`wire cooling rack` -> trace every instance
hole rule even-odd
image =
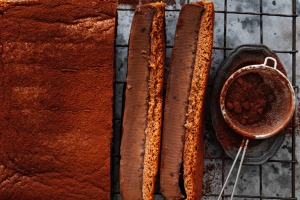
[[[296,47],[297,22],[296,24],[297,12],[297,0],[217,0],[213,0],[215,4],[216,18],[214,37],[213,58],[209,84],[209,90],[211,90],[213,77],[219,65],[236,46],[247,43],[256,44],[264,44],[270,47],[270,49],[277,53],[285,66],[290,80],[297,95],[299,90],[297,83],[296,69],[297,69],[296,55],[298,51]],[[296,188],[296,167],[297,163],[296,154],[296,117],[294,116],[292,123],[288,128],[289,132],[286,136],[286,139],[276,155],[263,165],[245,165],[242,169],[239,182],[236,191],[235,199],[246,200],[282,199],[289,200],[296,200],[300,198],[300,192]],[[128,40],[132,18],[135,9],[128,5],[119,5],[117,10],[118,14],[118,24],[116,34],[115,52],[116,56],[115,62],[116,70],[114,105],[114,132],[112,152],[112,199],[121,199],[120,195],[119,174],[121,131],[123,104],[123,94],[126,81],[127,62]],[[221,189],[232,161],[223,151],[215,136],[210,119],[208,119],[206,125],[205,144],[206,142],[205,159],[205,165],[203,185],[203,199],[210,200],[217,199],[218,193]],[[187,0],[185,1],[180,0],[172,5],[166,6],[167,56],[166,72],[168,72],[168,58],[170,57],[173,46],[173,41],[177,18],[180,11],[181,6],[192,1]],[[233,184],[233,180],[230,180],[228,186],[222,196],[223,200],[229,199]],[[157,188],[155,194],[155,199],[164,199],[157,184]],[[277,8],[286,7],[284,11]],[[207,116],[209,117],[209,111],[207,108]],[[242,27],[241,32],[238,26]],[[247,31],[243,33],[242,29]]]

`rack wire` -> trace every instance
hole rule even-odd
[[[290,78],[295,91],[297,94],[299,91],[299,87],[297,84],[297,68],[296,55],[298,51],[296,47],[296,33],[297,35],[296,18],[298,17],[297,10],[297,4],[296,0],[290,0],[292,5],[291,12],[287,14],[277,13],[272,13],[264,12],[263,7],[263,0],[259,0],[259,8],[254,12],[232,11],[228,9],[228,0],[224,0],[224,8],[216,11],[216,14],[223,15],[224,22],[223,27],[224,31],[223,36],[223,43],[222,47],[216,46],[212,47],[214,51],[223,51],[223,60],[227,57],[227,53],[234,49],[234,48],[227,46],[227,38],[228,14],[241,15],[246,15],[259,16],[259,43],[264,45],[264,25],[263,27],[264,16],[275,17],[280,17],[292,19],[291,46],[287,49],[271,49],[278,54],[290,54],[292,59],[291,66],[285,66],[286,68],[290,68],[291,74]],[[120,52],[125,55],[123,58],[125,62],[116,67],[116,80],[114,85],[115,89],[114,105],[114,135],[112,151],[112,191],[112,199],[121,199],[120,195],[119,180],[120,145],[121,141],[121,133],[123,97],[124,87],[126,82],[125,78],[126,70],[126,57],[125,53],[128,49],[128,43],[125,38],[125,42],[118,42],[118,39],[115,44],[116,54]],[[291,140],[291,147],[289,154],[290,159],[271,159],[267,161],[266,165],[274,163],[280,165],[289,165],[290,167],[289,173],[291,174],[290,184],[288,183],[291,187],[289,194],[285,196],[275,196],[271,194],[264,194],[264,188],[265,181],[263,176],[265,165],[257,165],[258,171],[256,177],[259,181],[259,190],[257,194],[238,194],[234,196],[238,199],[256,199],[254,200],[274,199],[297,200],[296,193],[296,164],[298,164],[296,157],[296,132],[297,130],[296,119],[295,115],[292,120],[292,124],[288,127],[289,131],[289,136]],[[230,158],[226,155],[224,151],[219,150],[223,152],[216,156],[205,156],[205,162],[216,161],[221,165],[221,174],[215,173],[221,176],[220,185],[214,187],[221,189],[225,180],[226,174],[226,162],[232,162]],[[217,198],[219,194],[216,191],[204,190],[203,199],[211,200]],[[130,12],[132,17],[134,10],[134,8],[118,6],[117,12]],[[180,7],[176,6],[174,7],[167,7],[166,12],[180,12]],[[158,188],[155,195],[155,199],[164,199]],[[229,199],[230,194],[223,194],[222,197],[223,200]],[[173,48],[173,44],[167,44],[167,51]],[[215,138],[211,145],[219,146],[219,145]],[[207,127],[209,134],[214,134],[212,128]],[[190,0],[186,0],[186,3],[190,3]],[[116,57],[116,63],[120,62]],[[213,86],[210,83],[209,87]]]

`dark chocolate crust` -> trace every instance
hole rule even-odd
[[[15,3],[0,3],[0,33],[1,53],[0,62],[0,191],[0,199],[110,199],[110,148],[112,133],[112,107],[114,66],[114,36],[116,8],[117,2],[112,0],[103,2],[88,0],[83,1],[61,0],[35,0]]]

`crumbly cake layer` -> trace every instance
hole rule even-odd
[[[165,53],[164,3],[154,3],[141,6],[135,12],[132,24],[129,45],[128,64],[127,83],[125,97],[125,101],[123,123],[123,133],[121,147],[120,181],[122,199],[153,199],[154,187],[158,166],[160,147],[162,108],[163,72]]]
[[[150,34],[151,40],[151,52],[150,59],[148,89],[149,93],[148,106],[147,127],[145,131],[146,136],[145,151],[144,159],[143,182],[143,200],[153,199],[154,189],[157,175],[159,167],[160,147],[161,140],[162,118],[163,96],[163,80],[165,60],[165,32],[164,30],[165,26],[164,17],[165,19],[164,4],[162,3],[155,3],[154,5],[157,10],[153,19],[152,24],[152,29]]]
[[[63,0],[23,0],[18,1],[2,1],[0,5],[0,40],[1,46],[0,81],[0,199],[100,199],[110,199],[110,163],[112,128],[112,110],[114,67],[114,37],[115,29],[116,1],[111,0],[104,2],[88,0],[83,1]]]

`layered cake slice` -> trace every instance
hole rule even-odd
[[[154,187],[158,170],[159,163],[162,117],[162,111],[163,99],[162,95],[163,89],[163,78],[165,54],[165,34],[164,7],[164,3],[153,3],[139,7],[135,12],[132,24],[129,45],[127,82],[125,96],[125,100],[123,120],[123,132],[121,146],[120,181],[121,195],[123,199],[153,199]]]
[[[160,179],[162,194],[169,199],[178,199],[186,197],[188,199],[201,199],[202,193],[203,162],[204,150],[204,103],[210,68],[213,42],[214,8],[212,2],[198,2],[185,5],[181,10],[177,24],[174,45],[170,62],[170,72],[168,81],[166,98],[165,102],[161,162]]]

